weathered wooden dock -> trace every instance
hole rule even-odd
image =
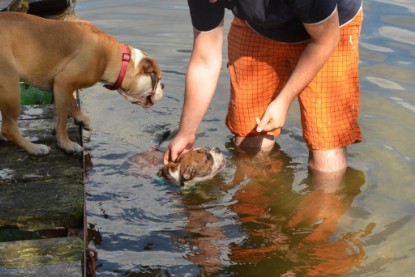
[[[84,200],[83,167],[82,156],[69,156],[63,153],[57,146],[56,140],[53,134],[53,105],[42,105],[40,106],[23,106],[19,126],[23,135],[37,142],[49,145],[53,149],[49,155],[37,157],[29,155],[23,150],[8,142],[0,141],[0,276],[18,275],[23,276],[85,276]],[[82,137],[80,128],[71,122],[68,127],[69,137],[81,144]]]

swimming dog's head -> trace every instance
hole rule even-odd
[[[196,148],[183,154],[177,160],[166,165],[160,169],[157,175],[164,178],[177,185],[183,188],[190,188],[197,183],[211,179],[213,177],[225,167],[225,160],[221,151],[217,148],[207,150],[203,148]]]

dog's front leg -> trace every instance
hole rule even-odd
[[[76,97],[75,99],[76,92],[73,92],[71,99],[71,104],[69,109],[69,113],[71,117],[72,116],[77,124],[81,125],[83,129],[88,131],[92,131],[92,128],[89,117],[83,112],[80,109],[77,102]]]
[[[62,149],[69,154],[75,154],[82,153],[83,149],[80,145],[70,140],[68,136],[67,129],[67,124],[69,108],[71,104],[73,98],[72,94],[72,90],[69,91],[60,89],[58,85],[57,86],[55,82],[54,92],[55,106],[55,127],[56,137],[58,142],[58,146]]]

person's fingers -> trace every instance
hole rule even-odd
[[[170,157],[170,149],[168,148],[165,152],[163,157],[163,161],[164,165],[167,165]]]
[[[269,119],[265,114],[264,117],[262,119],[258,118],[256,118],[257,128],[258,129],[256,129],[258,133],[261,132],[265,131],[266,132],[271,130],[269,129],[272,129],[270,121],[270,117]]]
[[[175,161],[178,155],[177,156],[177,152],[173,151],[172,148],[169,147],[166,151],[164,155],[164,160],[163,158],[164,165],[167,165],[169,162],[174,161]]]
[[[263,129],[264,123],[262,123],[263,119],[262,121],[258,116],[256,119],[257,126],[256,131],[259,133],[263,131]]]
[[[256,130],[257,132],[261,132],[265,131],[266,132],[271,132],[279,129],[283,127],[278,126],[274,126],[271,119],[265,116],[261,119],[260,118],[256,118],[257,127]]]

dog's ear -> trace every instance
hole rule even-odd
[[[196,171],[194,167],[193,166],[189,166],[183,173],[182,175],[184,180],[187,181],[193,179]]]
[[[168,164],[164,166],[157,172],[157,176],[161,177],[168,178],[170,174],[170,170],[173,171],[177,170],[177,168],[179,165],[179,163],[171,162],[168,163]]]
[[[164,168],[166,168],[164,167],[158,170],[160,171],[157,172],[157,176],[160,177],[164,177],[165,172],[164,174],[165,171]]]
[[[153,73],[153,72],[157,74],[158,76],[160,73],[160,69],[158,65],[155,61],[155,60],[149,57],[144,57],[140,63],[142,67],[143,72],[147,74]]]

